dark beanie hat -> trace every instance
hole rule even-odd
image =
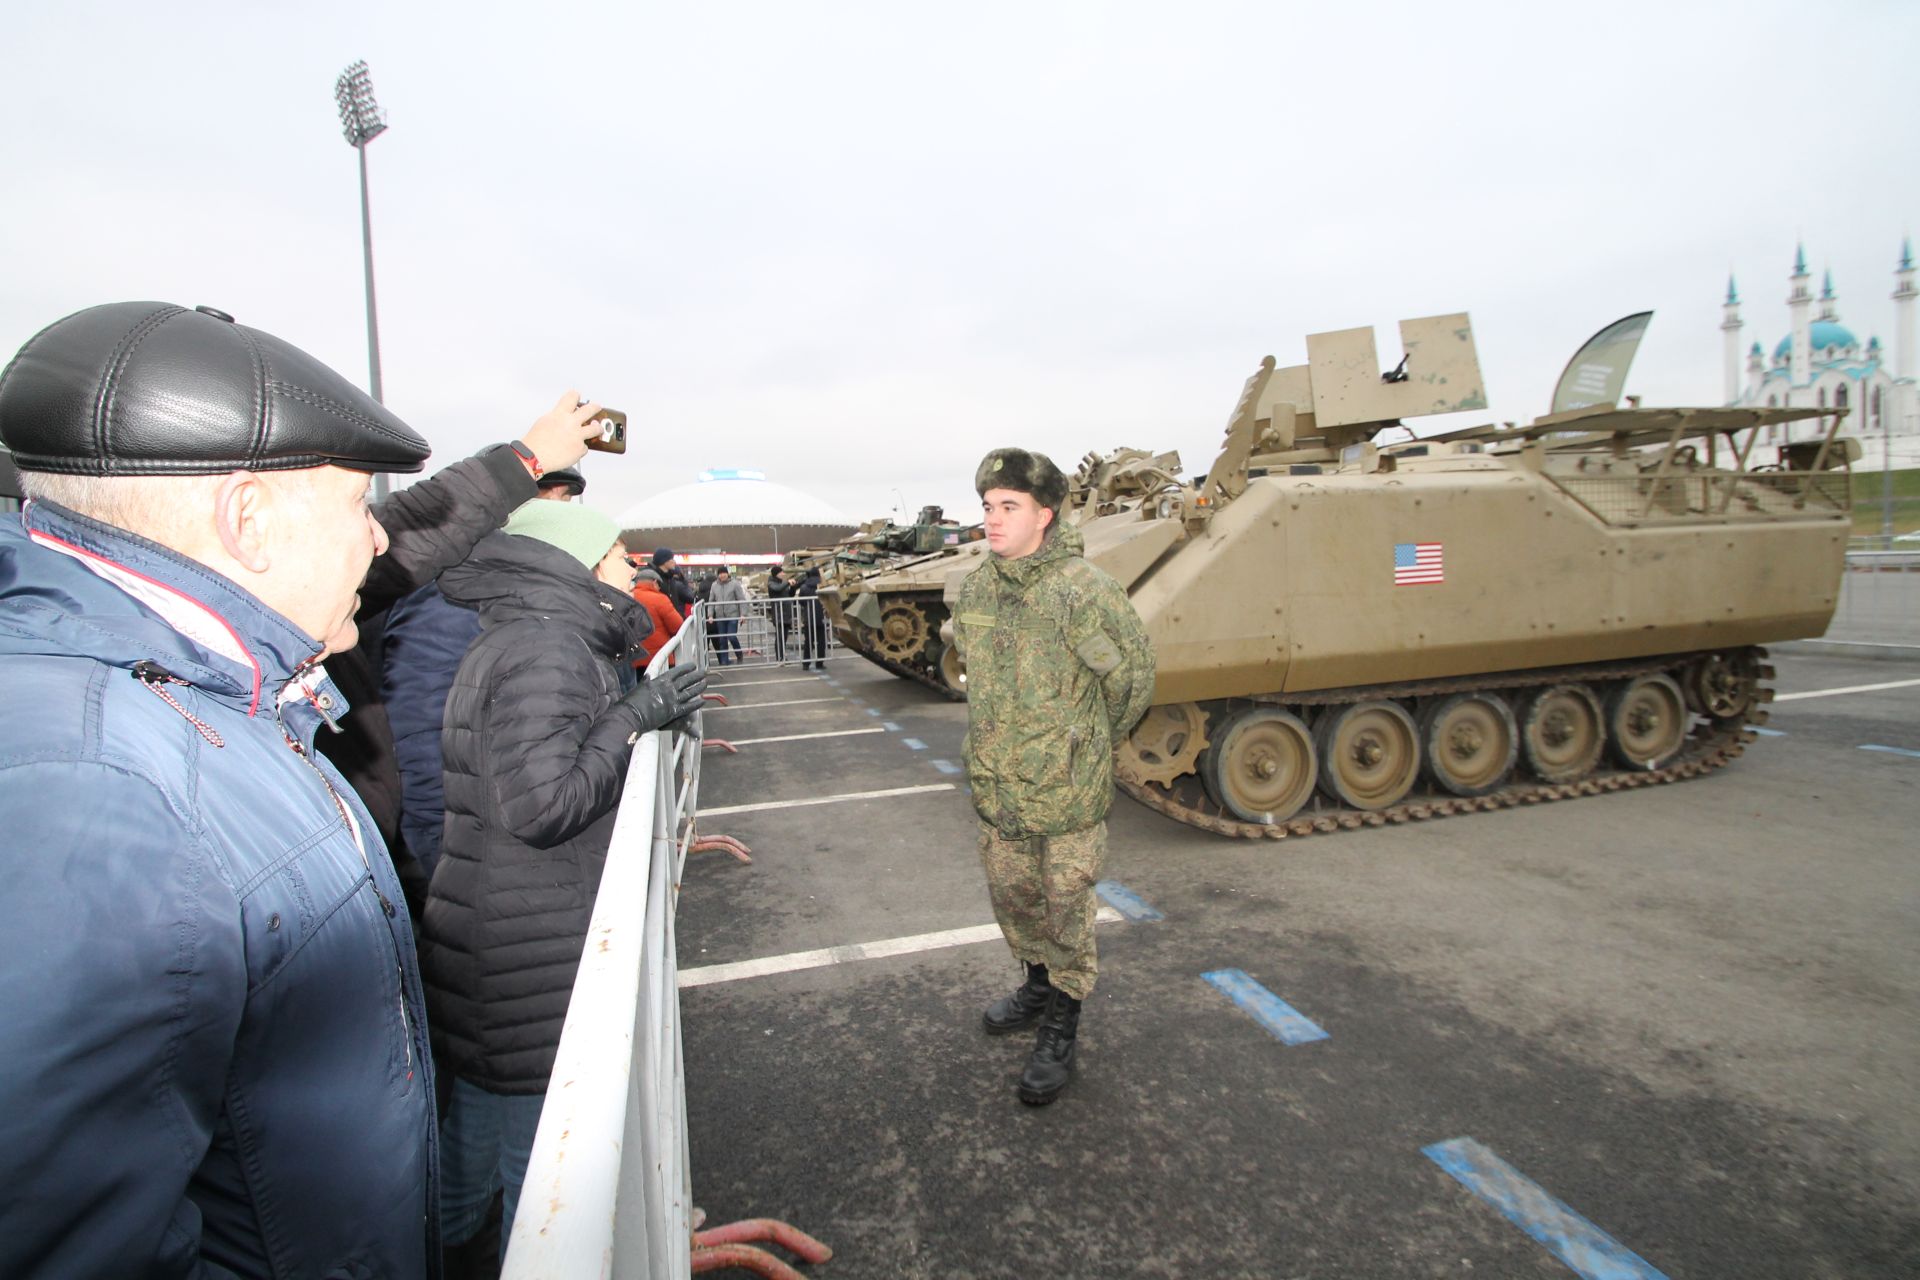
[[[976,473],[976,492],[983,496],[991,489],[1004,489],[1031,494],[1040,505],[1058,511],[1067,497],[1067,479],[1056,465],[1044,455],[1016,448],[1002,448],[991,451],[981,462]]]
[[[674,557],[674,553],[670,548],[658,548],[652,553],[651,564],[657,568],[663,566]]]
[[[53,323],[27,342],[0,375],[0,434],[21,470],[94,476],[210,475],[232,470],[289,470],[331,465],[368,472],[418,472],[431,451],[425,440],[365,392],[305,351],[210,308],[189,309],[157,302],[124,302],[91,307]]]
[[[540,490],[565,486],[572,497],[579,497],[584,493],[586,482],[583,475],[577,470],[569,468],[546,470],[537,483]]]

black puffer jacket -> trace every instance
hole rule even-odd
[[[635,600],[597,581],[568,554],[535,539],[496,533],[482,541],[468,560],[443,574],[440,585],[448,599],[478,610],[485,629],[465,656],[446,704],[443,735],[446,815],[441,859],[433,875],[422,930],[421,959],[437,1056],[445,1068],[492,1093],[530,1095],[546,1088],[640,720],[636,711],[620,701],[622,668],[628,669],[651,622]]]

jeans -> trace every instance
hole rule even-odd
[[[455,1079],[450,1105],[441,1123],[440,1209],[443,1243],[451,1247],[465,1242],[476,1234],[484,1222],[494,1191],[501,1191],[504,1199],[501,1232],[501,1257],[503,1261],[545,1094],[497,1095],[461,1079]]]
[[[739,624],[738,619],[714,619],[712,623],[712,643],[718,662],[723,665],[729,665],[738,660],[744,660],[736,634]],[[735,657],[728,657],[729,648]]]

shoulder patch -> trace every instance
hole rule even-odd
[[[1106,676],[1121,665],[1122,658],[1118,646],[1103,632],[1095,631],[1075,647],[1075,654],[1085,666],[1099,676]]]

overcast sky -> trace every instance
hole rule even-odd
[[[1843,320],[1892,343],[1891,267],[1920,214],[1920,4],[1341,4],[1077,3],[869,4],[77,3],[11,12],[1,56],[0,227],[10,277],[0,295],[0,348],[9,353],[50,320],[93,303],[141,297],[215,305],[366,379],[357,168],[331,101],[335,76],[364,57],[392,127],[369,148],[386,401],[435,444],[434,467],[517,432],[570,385],[631,413],[639,447],[624,458],[588,457],[589,500],[613,514],[708,467],[754,466],[861,519],[932,501],[968,512],[974,462],[1003,443],[1048,450],[1067,470],[1090,448],[1180,448],[1189,474],[1204,474],[1241,383],[1263,355],[1303,363],[1305,333],[1372,324],[1396,358],[1400,318],[1470,311],[1492,405],[1487,413],[1421,421],[1422,431],[1542,414],[1561,368],[1584,339],[1624,313],[1656,312],[1627,389],[1659,404],[1721,401],[1720,303],[1731,267],[1747,300],[1745,341],[1778,341],[1795,238],[1836,277]]]

